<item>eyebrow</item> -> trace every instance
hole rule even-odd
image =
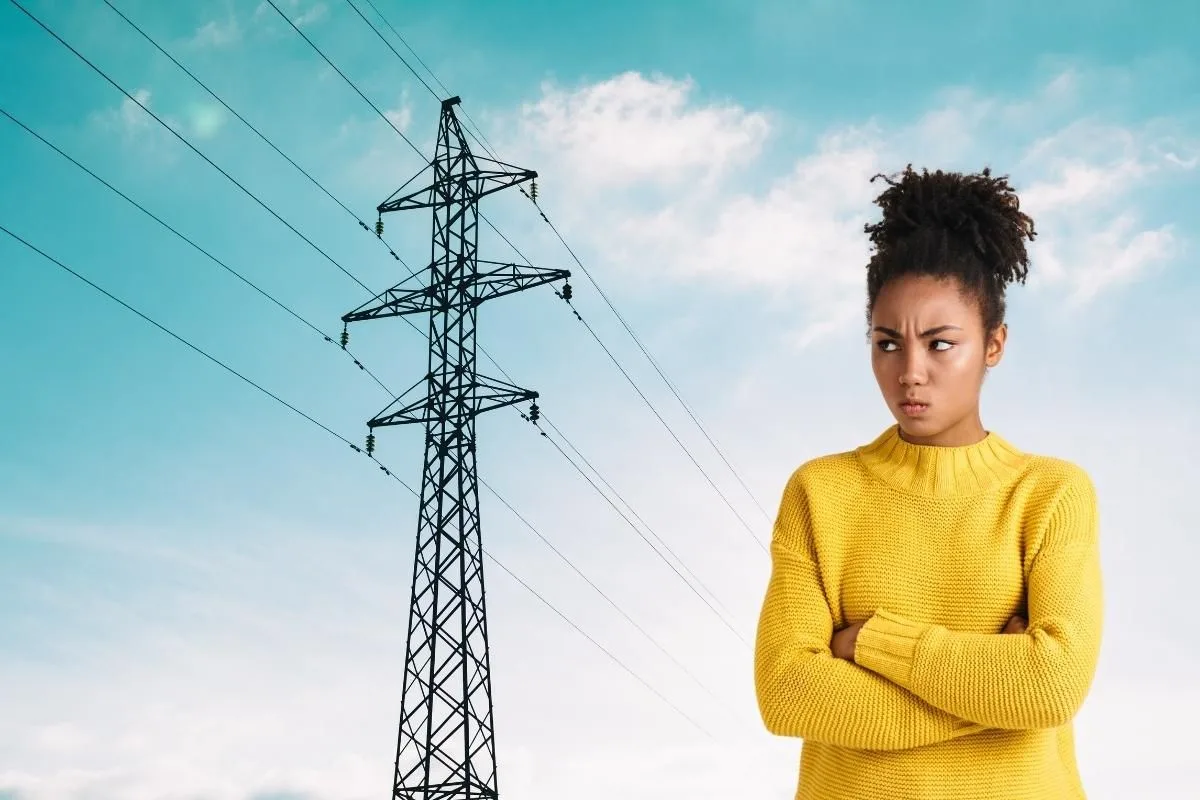
[[[952,325],[942,325],[925,331],[919,334],[919,338],[929,337],[948,330],[962,330],[960,327]],[[881,326],[876,326],[873,330],[887,334],[896,338],[902,338],[902,334],[895,330]]]

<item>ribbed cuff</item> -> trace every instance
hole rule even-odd
[[[922,635],[932,626],[928,624],[914,623],[880,608],[864,625],[857,635],[854,657],[855,663],[880,675],[905,688],[910,688],[910,680],[918,643]]]

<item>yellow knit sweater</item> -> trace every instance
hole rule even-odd
[[[1095,488],[1084,470],[1066,460],[1023,453],[993,432],[976,444],[958,447],[919,446],[903,441],[895,424],[871,443],[849,452],[819,457],[799,466],[787,483],[771,541],[772,570],[758,626],[754,668],[759,708],[767,729],[776,735],[803,738],[796,800],[1079,800],[1085,797],[1075,761],[1072,721],[1091,687],[1099,653],[1102,623],[1102,593]],[[832,657],[830,643],[835,630],[864,620],[852,662]],[[1025,634],[999,634],[1015,613],[1029,619]]]

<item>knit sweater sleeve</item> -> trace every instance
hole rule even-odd
[[[820,575],[812,552],[807,498],[798,478],[794,475],[785,492],[771,543],[772,570],[757,629],[754,663],[757,703],[766,728],[773,734],[868,750],[900,750],[936,743],[982,731],[986,726],[975,724],[932,706],[905,689],[849,661],[833,657],[829,646],[833,633],[832,616],[822,588]]]
[[[995,635],[952,631],[942,626],[909,620],[879,608],[858,633],[855,662],[909,690],[940,709],[987,726],[1005,729],[1056,728],[1070,721],[1082,705],[1095,675],[1102,633],[1102,585],[1095,490],[1087,474],[1077,468],[1057,496],[1027,578],[1028,627],[1024,635]]]

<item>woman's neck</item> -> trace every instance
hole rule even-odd
[[[917,435],[904,430],[903,424],[899,424],[899,435],[902,440],[911,444],[926,446],[955,447],[967,446],[979,443],[987,436],[988,432],[983,426],[978,411],[944,429],[936,433]]]

